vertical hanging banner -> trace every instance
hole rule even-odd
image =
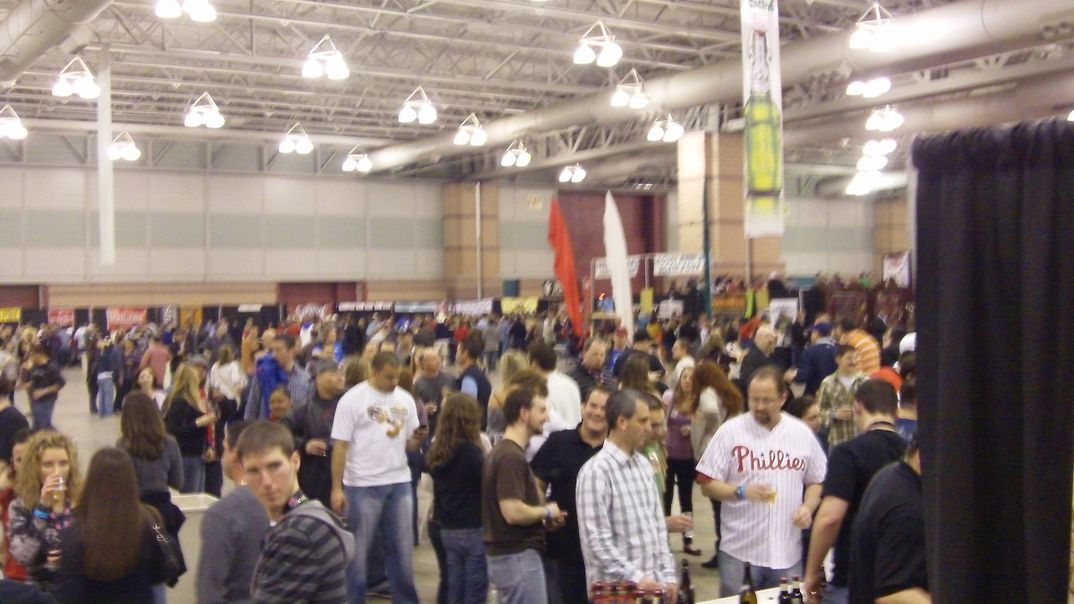
[[[741,20],[743,63],[743,101],[745,168],[745,236],[750,238],[783,234],[785,213],[782,136],[782,108],[778,9],[777,0],[741,0]]]

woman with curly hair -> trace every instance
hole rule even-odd
[[[15,487],[16,498],[9,508],[10,552],[17,562],[29,570],[30,578],[43,589],[50,591],[54,589],[62,544],[61,533],[71,524],[73,507],[78,502],[82,487],[76,447],[69,437],[54,431],[41,431],[31,437],[26,454],[16,476]]]
[[[434,499],[433,519],[438,523],[445,554],[446,572],[440,574],[447,578],[446,600],[447,604],[483,604],[487,599],[488,582],[482,537],[481,488],[484,453],[480,437],[481,410],[476,401],[469,395],[459,393],[451,395],[445,400],[432,444],[427,455],[427,466],[433,479]]]

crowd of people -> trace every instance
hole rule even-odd
[[[538,317],[335,317],[318,321],[290,320],[262,331],[258,325],[147,326],[107,333],[92,325],[73,331],[61,358],[51,330],[0,330],[1,348],[18,351],[13,374],[0,361],[0,504],[4,529],[1,601],[35,594],[61,602],[164,602],[178,575],[174,549],[185,518],[168,494],[205,492],[221,497],[202,518],[200,563],[194,571],[198,602],[364,602],[369,593],[385,592],[395,603],[418,602],[412,556],[424,528],[439,565],[438,603],[485,603],[492,593],[503,603],[588,602],[597,583],[629,581],[672,602],[693,600],[689,587],[682,592],[670,536],[678,533],[685,556],[709,556],[701,565],[719,570],[721,595],[737,595],[744,584],[774,588],[785,577],[801,576],[808,602],[927,602],[919,457],[916,447],[915,338],[903,325],[886,326],[875,336],[861,317],[798,316],[790,324],[772,325],[763,311],[748,320],[711,321],[691,316],[594,327],[581,340],[561,313]],[[92,414],[119,414],[120,439],[94,454],[83,478],[74,443],[51,423],[52,408],[75,349],[81,352]],[[694,534],[694,491],[710,499],[715,535]],[[432,480],[430,513],[419,515],[418,488],[424,474]],[[16,406],[16,392],[25,390],[33,426]],[[822,562],[833,549],[834,572],[827,577]]]

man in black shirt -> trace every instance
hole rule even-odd
[[[590,391],[582,410],[582,420],[577,428],[552,433],[531,462],[531,468],[539,481],[538,487],[543,493],[546,486],[551,488],[549,500],[557,502],[561,510],[567,513],[565,526],[560,530],[548,533],[546,537],[546,568],[548,583],[548,603],[553,604],[568,604],[574,602],[585,602],[588,598],[584,564],[579,535],[575,494],[577,475],[583,465],[600,450],[607,435],[608,427],[604,411],[606,403],[612,391],[605,386],[596,386]]]
[[[898,403],[894,388],[884,380],[870,379],[861,384],[855,394],[853,408],[859,435],[834,448],[830,453],[822,500],[813,525],[806,568],[805,590],[811,594],[819,591],[824,574],[823,561],[831,546],[835,546],[833,575],[824,592],[824,602],[831,604],[846,604],[848,595],[848,578],[850,562],[850,535],[853,522],[869,482],[881,468],[901,458],[905,447],[904,442],[895,429],[895,419]]]
[[[0,376],[0,466],[10,463],[14,441],[15,434],[21,430],[30,428],[25,416],[11,403],[10,394],[14,391],[14,386],[8,378]]]
[[[59,369],[52,363],[47,349],[40,344],[36,344],[30,354],[27,368],[29,377],[27,384],[33,419],[33,427],[35,431],[52,428],[52,417],[59,390],[65,386],[65,382],[60,373]]]
[[[650,334],[646,330],[642,329],[636,332],[632,346],[634,352],[647,354],[651,373],[656,373],[658,378],[662,378],[666,372],[664,366],[658,357],[652,353],[652,342]],[[613,373],[616,378],[620,377],[627,360],[631,353],[629,350],[618,356],[615,360],[613,368]]]
[[[920,455],[915,439],[909,446],[905,459],[890,465],[878,472],[866,492],[853,525],[851,541],[851,564],[849,596],[851,604],[928,603],[932,601],[928,591],[924,512],[922,489]]]

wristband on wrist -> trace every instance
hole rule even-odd
[[[34,508],[33,513],[35,517],[45,520],[49,518],[51,512],[39,506]]]
[[[746,495],[746,487],[745,483],[740,484],[736,490],[736,498],[741,501],[745,499]]]

